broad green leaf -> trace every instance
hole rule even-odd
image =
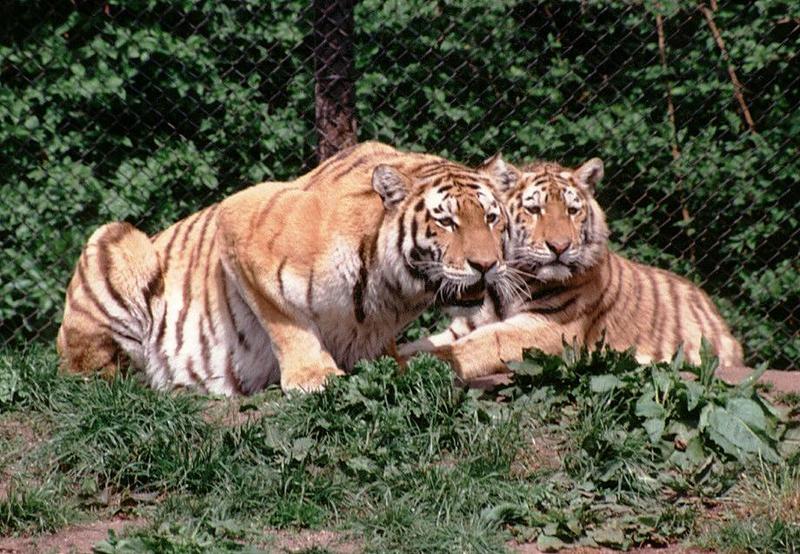
[[[592,530],[589,534],[594,541],[601,545],[625,549],[630,543],[622,529],[612,524],[598,529]]]
[[[622,385],[622,381],[614,375],[608,374],[603,375],[592,376],[590,380],[590,389],[596,393],[603,393],[608,392]]]
[[[556,537],[544,534],[540,534],[537,539],[537,547],[540,551],[545,552],[557,552],[563,549],[566,545],[563,541]]]
[[[508,362],[507,365],[510,370],[516,374],[534,377],[542,374],[543,370],[542,365],[536,362],[523,360],[525,361],[520,361]]]
[[[726,403],[726,409],[732,414],[740,419],[752,429],[766,432],[768,421],[761,406],[756,402],[750,399],[744,398],[730,398]]]
[[[653,418],[654,419],[649,419],[644,422],[643,425],[648,434],[649,439],[652,443],[656,443],[660,440],[664,430],[665,426],[665,420],[661,419]]]
[[[712,438],[729,453],[744,461],[748,458],[748,454],[758,454],[768,461],[773,462],[779,462],[779,457],[773,448],[751,429],[741,417],[719,406],[714,406],[708,411],[707,422],[707,430]]]
[[[694,381],[685,381],[685,387],[687,403],[687,409],[690,413],[697,407],[705,391],[704,387],[699,383]]]
[[[654,400],[654,392],[651,391],[638,399],[636,403],[635,412],[637,416],[645,418],[662,418],[666,416],[666,412],[662,405],[658,403]]]

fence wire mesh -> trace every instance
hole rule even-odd
[[[611,222],[613,245],[633,258],[687,275],[710,292],[743,343],[750,363],[765,361],[775,368],[800,366],[800,185],[800,64],[800,8],[794,0],[723,3],[588,1],[364,1],[355,5],[352,35],[336,19],[325,33],[350,47],[354,65],[351,76],[335,68],[338,84],[351,79],[355,96],[341,99],[340,108],[354,107],[358,140],[374,139],[475,164],[500,150],[512,162],[553,159],[571,166],[597,155],[606,162],[606,176],[598,194]],[[315,37],[324,18],[306,2],[245,0],[11,1],[0,4],[0,237],[4,256],[0,269],[0,345],[51,339],[58,325],[65,287],[81,247],[95,227],[110,220],[127,220],[150,233],[253,182],[294,178],[316,165],[315,88]]]

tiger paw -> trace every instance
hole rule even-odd
[[[283,371],[281,377],[281,388],[284,392],[297,391],[307,393],[320,391],[324,389],[326,380],[330,376],[342,376],[346,374],[343,371],[334,367],[316,367],[312,366],[289,372]]]

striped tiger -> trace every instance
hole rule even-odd
[[[682,344],[687,360],[698,363],[702,336],[709,341],[722,366],[743,366],[742,349],[708,296],[691,282],[671,272],[630,261],[608,249],[608,231],[604,213],[595,199],[595,190],[604,173],[602,160],[594,157],[576,169],[568,169],[556,163],[538,162],[518,170],[510,164],[501,163],[496,166],[511,224],[511,252],[508,257],[509,269],[525,278],[527,291],[511,301],[489,299],[477,313],[456,318],[448,329],[437,335],[401,346],[397,352],[402,359],[422,350],[430,352],[452,363],[458,374],[466,379],[506,370],[505,362],[521,359],[523,349],[538,348],[548,353],[559,354],[563,351],[563,341],[593,348],[603,336],[606,344],[616,350],[635,349],[637,360],[643,363],[669,360]]]
[[[295,181],[257,184],[187,217],[151,238],[127,223],[109,223],[96,231],[85,246],[67,290],[64,314],[57,341],[63,368],[74,373],[100,370],[109,375],[126,363],[142,370],[154,388],[185,387],[226,395],[251,393],[278,381],[283,390],[318,391],[329,375],[341,375],[359,359],[373,357],[391,348],[395,334],[435,301],[448,305],[481,305],[488,285],[503,290],[507,276],[503,255],[508,234],[506,212],[498,197],[494,170],[468,168],[436,156],[401,152],[381,143],[364,143],[339,153]]]

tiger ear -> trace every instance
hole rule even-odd
[[[593,195],[597,185],[600,182],[604,175],[604,164],[600,158],[595,157],[587,161],[574,171],[574,174],[580,184],[584,185]]]
[[[392,166],[380,164],[374,168],[372,176],[372,188],[381,196],[385,209],[392,209],[405,199],[410,188],[410,182],[407,176]]]
[[[477,170],[488,174],[493,177],[496,184],[495,188],[498,192],[505,193],[512,189],[519,179],[521,174],[519,170],[511,164],[505,162],[502,157],[502,153],[498,152],[482,164]]]

